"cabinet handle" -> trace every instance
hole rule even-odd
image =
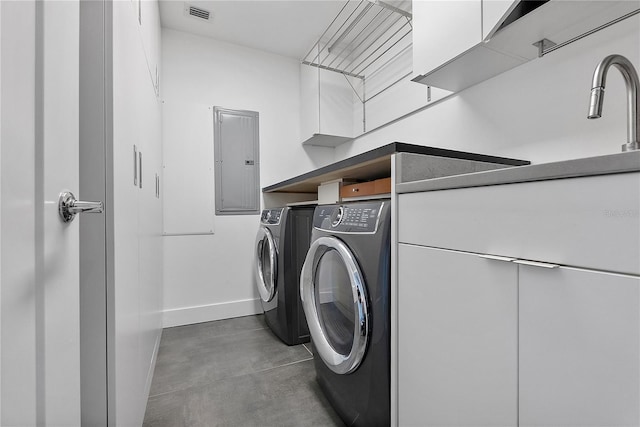
[[[137,149],[136,145],[133,145],[133,153],[134,177],[134,181],[133,179],[134,186],[138,186],[138,168],[137,164],[138,160]]]
[[[511,262],[515,261],[515,258],[493,255],[482,254],[478,254],[478,256],[485,259],[494,260],[498,261]]]
[[[557,268],[560,266],[556,264],[554,264],[541,262],[516,259],[513,262],[517,264],[525,265],[544,268],[551,269]]]
[[[142,189],[143,187],[142,182],[143,168],[142,151],[138,152],[139,162],[139,188]]]

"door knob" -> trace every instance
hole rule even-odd
[[[78,213],[103,213],[103,203],[99,201],[80,201],[76,199],[73,193],[69,192],[62,192],[60,195],[58,204],[60,216],[64,222],[69,222],[73,220]]]

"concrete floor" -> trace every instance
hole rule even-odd
[[[306,345],[287,346],[274,335],[265,323],[263,315],[257,315],[165,329],[162,336],[144,421],[144,427],[219,426],[299,427],[304,426],[344,426],[323,395],[316,381],[312,355]]]

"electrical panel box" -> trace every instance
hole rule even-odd
[[[215,172],[215,210],[218,215],[260,214],[259,161],[259,135],[258,120],[259,116],[257,112],[234,110],[214,107],[214,150]]]

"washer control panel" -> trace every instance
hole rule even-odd
[[[384,204],[383,200],[374,202],[357,202],[341,205],[332,205],[318,206],[315,211],[314,218],[314,227],[323,230],[335,232],[352,233],[375,233],[378,223],[378,218]]]
[[[266,209],[262,211],[261,216],[261,223],[263,224],[278,225],[282,216],[283,208],[277,208],[275,209]]]

